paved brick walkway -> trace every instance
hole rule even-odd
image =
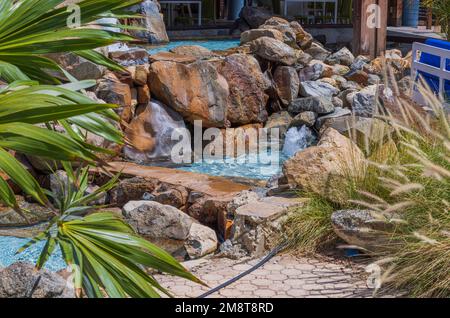
[[[256,298],[261,297],[297,297],[305,298],[318,297],[372,297],[372,290],[366,286],[366,276],[363,267],[348,262],[325,258],[321,259],[306,258],[289,255],[283,255],[275,257],[254,272],[210,297]],[[212,288],[243,272],[259,261],[257,260],[239,261],[223,258],[213,258],[204,260],[184,263],[195,275],[204,281]],[[161,275],[156,275],[157,280],[177,297],[197,297],[209,289],[182,279]]]

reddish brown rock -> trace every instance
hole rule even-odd
[[[299,83],[300,85],[299,77],[296,71],[293,67],[283,66],[279,66],[275,71],[274,76],[274,80],[276,87],[278,95],[284,105],[288,105],[293,99],[297,98],[299,91]]]
[[[135,75],[133,78],[135,84],[139,86],[143,86],[147,84],[148,75],[148,71],[149,65],[147,64],[143,64],[145,65],[137,65],[135,68]]]
[[[228,84],[222,75],[220,75],[212,64],[206,61],[201,61],[187,65],[179,63],[162,61],[158,61],[150,65],[149,81],[151,85],[152,94],[158,99],[181,114],[186,120],[192,123],[196,120],[202,120],[203,127],[224,127],[228,125],[227,118],[227,109],[229,93]]]
[[[225,58],[218,68],[219,73],[227,80],[230,93],[228,103],[227,119],[234,125],[243,125],[251,123],[262,123],[266,121],[268,116],[266,108],[268,97],[265,93],[267,85],[260,67],[256,59],[252,55],[238,54],[234,54]]]
[[[149,61],[152,63],[160,61],[173,62],[187,64],[195,62],[197,59],[196,57],[187,55],[178,54],[171,52],[159,52],[150,56]]]
[[[137,102],[140,104],[147,104],[149,103],[151,98],[150,91],[149,87],[146,85],[142,86],[138,86],[137,89]]]
[[[133,114],[132,105],[132,99],[130,87],[126,84],[118,82],[106,80],[101,80],[98,84],[96,90],[96,95],[107,103],[116,104],[120,107],[114,110],[118,113],[123,121],[128,122],[131,120]]]

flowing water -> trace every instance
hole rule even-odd
[[[316,143],[316,137],[313,131],[305,126],[300,127],[302,128],[293,127],[289,129],[286,135],[283,148],[281,152],[267,153],[267,156],[261,156],[261,154],[252,153],[243,155],[236,158],[228,158],[224,160],[210,160],[194,163],[188,166],[177,168],[181,170],[218,176],[225,176],[249,178],[254,179],[267,180],[271,177],[281,172],[282,164],[289,158],[299,151],[303,150]]]

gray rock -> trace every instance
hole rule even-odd
[[[388,222],[390,221],[378,213],[368,210],[340,210],[333,213],[331,217],[333,228],[337,235],[351,245],[362,247],[370,252],[374,252],[386,248],[382,245],[386,244],[389,238],[388,232],[394,228],[393,224]]]
[[[138,38],[146,40],[150,43],[154,44],[170,42],[166,30],[162,15],[160,12],[160,4],[156,1],[150,0],[146,0],[142,2],[142,3],[131,8],[132,11],[142,14],[146,19],[129,19],[131,25],[135,26],[139,26],[144,28],[144,30],[128,30],[132,35]]]
[[[259,198],[258,194],[252,191],[251,191],[246,190],[242,191],[237,195],[228,203],[227,208],[227,213],[231,216],[233,216],[235,212],[239,207],[249,203],[252,202],[257,201]]]
[[[370,59],[365,56],[361,55],[357,57],[356,57],[352,64],[350,66],[351,69],[354,70],[362,70],[365,65],[369,63],[370,63]]]
[[[306,111],[310,111],[314,112],[318,114],[326,114],[330,113],[334,111],[334,107],[332,103],[329,99],[323,97],[317,96],[319,97],[313,96],[311,97],[299,98],[292,101],[288,107],[288,111],[292,114],[296,115]]]
[[[278,128],[280,131],[280,138],[284,138],[285,135],[289,126],[290,126],[292,119],[291,115],[286,111],[280,111],[282,112],[273,113],[269,118],[265,125],[265,128],[270,129],[274,128]]]
[[[341,64],[347,66],[349,66],[354,62],[355,58],[351,51],[345,47],[340,50],[330,55],[325,61],[328,64],[332,65],[337,64]]]
[[[262,37],[250,42],[250,48],[253,53],[264,59],[269,61],[281,63],[285,65],[292,65],[296,63],[300,55],[300,51],[294,49],[281,41],[268,37]]]
[[[334,107],[336,108],[338,107],[342,108],[344,107],[344,103],[343,100],[342,100],[338,97],[333,97],[332,102]]]
[[[49,176],[50,184],[50,189],[55,196],[59,199],[63,199],[68,194],[69,190],[76,191],[75,187],[69,180],[66,172],[62,170],[59,170]],[[97,199],[88,203],[91,205],[104,205],[106,202],[106,198],[107,196],[105,192],[103,194],[99,195]],[[99,189],[99,186],[90,184],[87,188],[84,195],[89,195],[93,193]]]
[[[324,61],[331,53],[330,51],[326,50],[323,46],[319,44],[314,42],[315,43],[312,43],[311,47],[304,51],[313,57],[313,59],[318,60]]]
[[[261,25],[267,20],[271,18],[272,16],[271,12],[268,11],[261,8],[257,8],[249,6],[244,6],[241,11],[239,16],[253,29],[257,28]]]
[[[297,47],[296,40],[296,33],[293,29],[288,21],[282,18],[277,17],[273,17],[267,20],[266,20],[264,24],[259,27],[259,29],[274,29],[280,31],[283,35],[283,41],[287,44],[294,47]]]
[[[19,214],[11,208],[0,205],[0,227],[12,227],[33,225],[50,220],[51,218],[55,216],[49,208],[40,205],[35,203],[31,203],[27,202],[24,198],[20,196],[16,196],[16,200],[19,206],[23,211],[23,213],[26,219]]]
[[[126,221],[136,230],[138,234],[150,239],[162,239],[160,238],[186,241],[189,234],[193,219],[186,214],[176,208],[153,201],[129,201],[123,208],[123,213]]]
[[[352,102],[352,108],[353,112],[356,116],[367,117],[372,117],[376,110],[376,99],[377,85],[372,85],[365,88],[354,95]]]
[[[338,94],[339,90],[331,85],[327,83],[316,81],[306,81],[300,83],[300,95],[304,97],[324,97],[330,100],[330,102],[333,96]]]
[[[140,235],[171,253],[175,257],[182,259],[187,257],[192,259],[201,257],[207,254],[214,252],[217,248],[218,241],[215,231],[203,225],[199,224],[192,218],[188,215],[180,210],[171,206],[152,201],[130,201],[124,206],[122,211],[125,221],[131,225],[136,231]]]
[[[96,64],[81,57],[72,53],[55,53],[51,54],[48,54],[45,56],[55,61],[70,74],[78,80],[96,80],[101,78],[105,73],[106,67]],[[62,74],[58,75],[62,77]]]
[[[247,31],[246,31],[241,34],[241,45],[252,41],[264,36],[276,39],[281,41],[285,41],[284,40],[283,34],[279,31],[274,29],[252,29]]]
[[[63,277],[56,273],[43,269],[38,272],[32,264],[19,262],[11,265],[5,268],[0,268],[0,298],[74,298],[75,296],[74,290]]]
[[[381,79],[380,76],[373,74],[368,74],[368,80],[367,82],[369,85],[373,85],[381,83]]]
[[[317,118],[317,113],[310,111],[304,111],[306,112],[302,112],[295,116],[291,123],[291,126],[299,127],[305,125],[308,127],[312,127],[315,123]]]
[[[191,259],[194,259],[202,257],[208,254],[213,253],[217,250],[218,242],[217,236],[215,231],[210,228],[203,225],[197,223],[193,223],[190,229],[189,235],[184,245],[186,249],[187,253]]]
[[[342,117],[348,116],[347,117],[351,115],[351,111],[348,109],[342,108],[337,106],[333,112],[327,115],[319,117],[316,122],[316,126],[315,124],[316,129],[320,130],[322,126],[327,120]]]

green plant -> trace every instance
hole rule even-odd
[[[377,231],[377,235],[386,237],[384,245],[371,252],[375,263],[384,270],[381,279],[383,290],[406,290],[412,297],[450,297],[450,201],[450,131],[449,116],[444,110],[444,101],[420,84],[418,88],[425,97],[429,111],[427,112],[416,106],[407,98],[396,96],[394,104],[386,105],[384,112],[376,117],[393,129],[380,144],[367,152],[369,166],[363,178],[348,180],[349,200],[336,206],[323,198],[313,197],[309,205],[299,209],[288,222],[293,247],[303,252],[314,252],[328,242],[338,238],[332,231],[330,216],[333,211],[339,209],[370,209],[377,218],[391,224],[386,232]],[[398,91],[394,80],[393,91]]]
[[[84,131],[88,131],[115,143],[122,143],[122,134],[107,121],[120,119],[112,110],[115,105],[97,103],[79,92],[94,85],[96,81],[84,81],[62,84],[48,73],[49,70],[60,70],[59,65],[41,55],[49,53],[70,52],[114,70],[121,70],[122,68],[93,49],[120,41],[133,40],[129,36],[92,27],[89,23],[105,16],[115,17],[123,8],[140,2],[140,0],[85,0],[78,3],[81,14],[81,28],[68,28],[67,21],[71,12],[60,6],[64,0],[1,0],[0,5],[0,79],[10,84],[0,88],[0,200],[26,218],[20,209],[9,183],[9,179],[38,202],[53,211],[55,215],[46,231],[42,232],[18,252],[44,239],[46,243],[37,264],[38,268],[42,267],[56,246],[60,247],[68,264],[72,267],[74,283],[78,297],[83,293],[89,297],[159,297],[157,290],[167,293],[146,271],[146,267],[200,282],[167,253],[136,235],[133,230],[118,217],[106,212],[82,216],[95,208],[88,205],[96,196],[114,186],[117,176],[93,194],[86,195],[88,165],[105,165],[97,154],[108,151],[86,143]],[[61,192],[64,196],[58,197],[42,188],[10,151],[27,154],[61,162],[67,172],[70,186]],[[71,167],[73,160],[85,167],[74,172]],[[69,74],[65,73],[69,80],[73,80]],[[61,127],[66,133],[60,133]]]
[[[334,210],[332,203],[314,194],[305,195],[310,199],[305,202],[303,206],[298,207],[293,210],[285,225],[286,230],[285,234],[290,247],[297,252],[308,254],[313,254],[330,244],[336,241],[337,237],[331,227],[330,220],[331,215]]]
[[[424,5],[432,9],[433,13],[436,17],[438,22],[442,28],[442,30],[446,35],[448,40],[450,41],[450,0],[425,0]]]
[[[89,166],[79,167],[75,172],[70,165],[66,165],[66,177],[59,178],[58,182],[60,190],[55,193],[47,192],[53,199],[58,211],[46,230],[38,235],[20,249],[17,254],[41,241],[47,241],[37,261],[37,268],[43,267],[56,246],[60,246],[65,262],[72,268],[74,286],[78,297],[82,296],[82,290],[87,297],[102,297],[106,295],[113,298],[124,297],[159,297],[157,290],[170,296],[169,292],[160,286],[157,281],[144,269],[148,267],[166,273],[186,278],[199,283],[203,283],[186,270],[168,253],[136,235],[133,229],[118,216],[110,212],[104,211],[95,211],[99,208],[90,204],[116,185],[119,175],[112,178],[108,182],[91,193],[88,193]],[[82,216],[90,212],[88,216]]]
[[[428,115],[418,111],[409,104],[400,101],[396,104],[403,116],[395,117],[390,114],[382,117],[395,128],[398,141],[398,162],[388,164],[373,164],[377,168],[382,187],[387,190],[387,194],[381,197],[369,194],[363,204],[390,222],[397,224],[394,231],[384,233],[389,239],[389,243],[376,255],[377,261],[386,271],[382,280],[385,288],[405,289],[414,297],[450,297],[450,210],[450,129],[449,118],[443,107],[444,101],[425,88],[419,87],[432,112]]]

